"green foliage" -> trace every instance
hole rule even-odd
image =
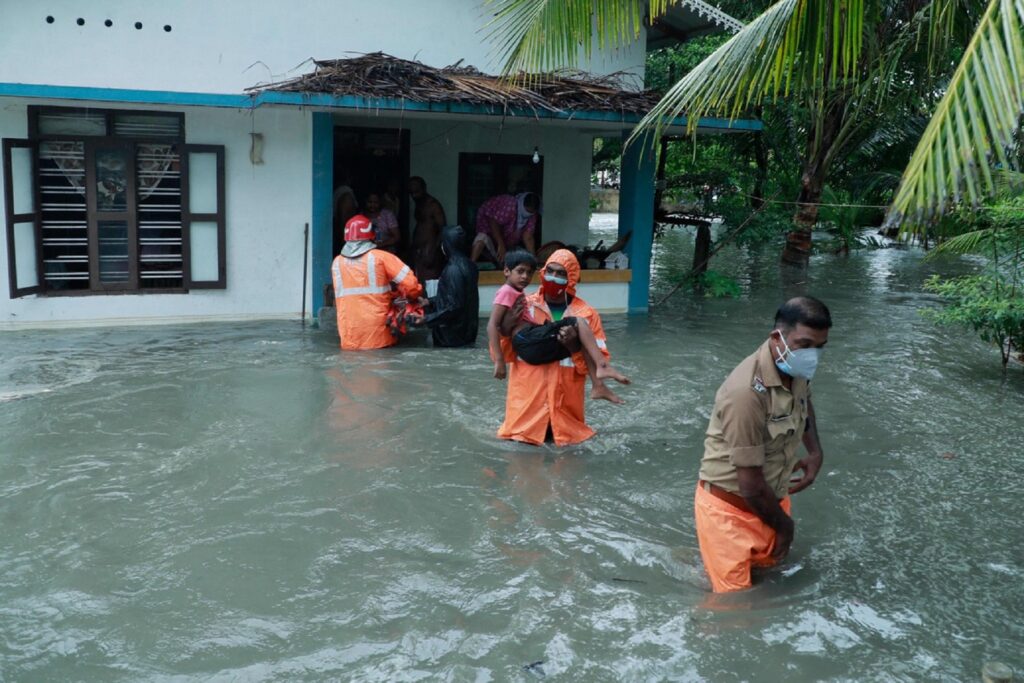
[[[1010,261],[1017,257],[1017,252],[1024,241],[1024,195],[989,203],[981,210],[961,209],[940,221],[933,231],[941,241],[933,254],[951,253],[956,254],[978,253],[986,256],[996,268],[1011,267]]]
[[[865,227],[878,223],[881,218],[881,210],[867,206],[868,198],[845,189],[838,189],[828,186],[823,193],[823,204],[819,213],[819,220],[834,236],[838,245],[835,251],[845,253],[854,248],[878,246],[878,242],[861,237]]]
[[[1024,196],[1012,196],[1012,183],[1007,186],[1008,198],[991,203],[983,211],[961,212],[955,216],[961,220],[946,219],[939,227],[943,241],[934,253],[981,254],[988,261],[980,274],[947,280],[935,277],[926,282],[925,289],[942,296],[945,307],[936,311],[926,311],[926,315],[938,323],[962,326],[975,331],[983,340],[999,347],[1005,368],[1011,354],[1024,352],[1024,293],[1021,286],[1024,281],[1024,268]]]
[[[708,270],[697,279],[696,288],[698,291],[702,291],[706,298],[739,298],[741,294],[741,288],[738,282],[734,278],[714,270]]]
[[[662,94],[672,87],[681,76],[689,72],[728,40],[728,35],[718,34],[695,38],[685,43],[653,51],[647,57],[645,71],[644,87]]]
[[[660,135],[677,115],[686,114],[692,133],[702,116],[768,116],[775,107],[796,114],[781,128],[799,148],[796,163],[809,180],[798,195],[782,195],[786,202],[802,196],[803,208],[817,201],[822,182],[857,193],[863,178],[885,179],[876,190],[894,205],[887,219],[892,223],[908,220],[918,231],[961,202],[976,205],[996,191],[992,168],[1012,168],[1012,147],[1019,146],[1024,92],[1024,4],[1019,0],[721,0],[718,4],[748,24],[724,42],[714,36],[653,59],[649,84],[666,89],[664,98],[643,119],[633,136]],[[612,49],[634,43],[642,34],[642,23],[656,23],[671,3],[660,0],[486,0],[495,17],[491,24],[498,51],[507,57],[506,74],[576,65],[579,57],[590,57],[593,44]],[[908,165],[904,121],[914,125],[929,119]],[[793,216],[798,228],[806,229],[814,210]],[[882,145],[887,155],[856,154],[858,142],[867,150]],[[685,72],[670,88],[673,72]],[[768,167],[759,156],[760,178]],[[786,151],[769,143],[772,152]],[[903,166],[903,180],[894,193]]]
[[[493,17],[487,26],[490,38],[505,65],[504,72],[529,80],[541,72],[566,66],[574,66],[581,55],[590,60],[595,44],[601,49],[616,49],[630,45],[643,35],[645,15],[656,17],[666,14],[669,0],[485,0],[485,8]]]
[[[924,312],[927,317],[940,324],[966,327],[977,333],[983,341],[996,345],[1000,350],[1003,366],[1007,365],[1011,353],[1024,351],[1024,297],[1019,289],[1005,277],[989,274],[984,274],[944,280],[935,275],[925,283],[925,289],[941,296],[944,300],[944,308]]]
[[[613,137],[606,138],[595,138],[593,144],[592,171],[609,171],[617,178],[619,175],[621,164],[621,156],[623,151],[621,138]]]
[[[685,288],[690,289],[706,298],[739,298],[742,293],[742,288],[736,279],[724,273],[710,269],[695,277],[689,270],[686,274],[676,274],[669,278],[678,283],[682,283]]]
[[[953,206],[968,203],[975,207],[997,192],[991,167],[1010,168],[1011,160],[1007,153],[1014,146],[1024,104],[1024,4],[1016,0],[990,0],[972,38],[907,167],[889,213],[888,222],[903,223],[905,230],[918,232]],[[937,35],[952,27],[952,12],[949,1],[933,0],[932,36]],[[942,9],[950,9],[949,19],[941,20],[933,17]]]

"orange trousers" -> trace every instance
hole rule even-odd
[[[698,484],[694,502],[696,530],[701,554],[706,571],[711,581],[714,592],[721,593],[746,589],[752,585],[751,574],[752,567],[769,567],[776,563],[770,558],[775,542],[775,532],[758,517],[714,496]],[[780,501],[781,508],[789,515],[791,507],[789,495]]]

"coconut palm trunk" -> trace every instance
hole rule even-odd
[[[786,237],[786,243],[782,252],[782,260],[787,263],[800,266],[807,265],[811,252],[813,231],[818,221],[820,202],[830,166],[840,139],[840,133],[843,128],[845,108],[843,101],[836,101],[824,110],[817,123],[809,132],[801,179],[801,187],[792,221],[794,225]]]

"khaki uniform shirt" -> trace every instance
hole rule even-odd
[[[700,470],[700,479],[717,485],[731,492],[739,493],[736,467],[762,467],[766,482],[780,499],[788,495],[789,479],[799,459],[797,452],[805,430],[810,392],[808,380],[793,378],[791,391],[784,387],[767,340],[760,348],[737,366],[719,388],[706,436],[704,454]]]

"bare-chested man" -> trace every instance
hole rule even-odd
[[[409,193],[415,203],[415,227],[413,237],[414,256],[413,260],[415,274],[420,281],[439,278],[443,266],[443,260],[440,248],[440,239],[443,227],[447,224],[444,209],[438,200],[426,192],[426,183],[422,177],[414,176],[409,179]]]

